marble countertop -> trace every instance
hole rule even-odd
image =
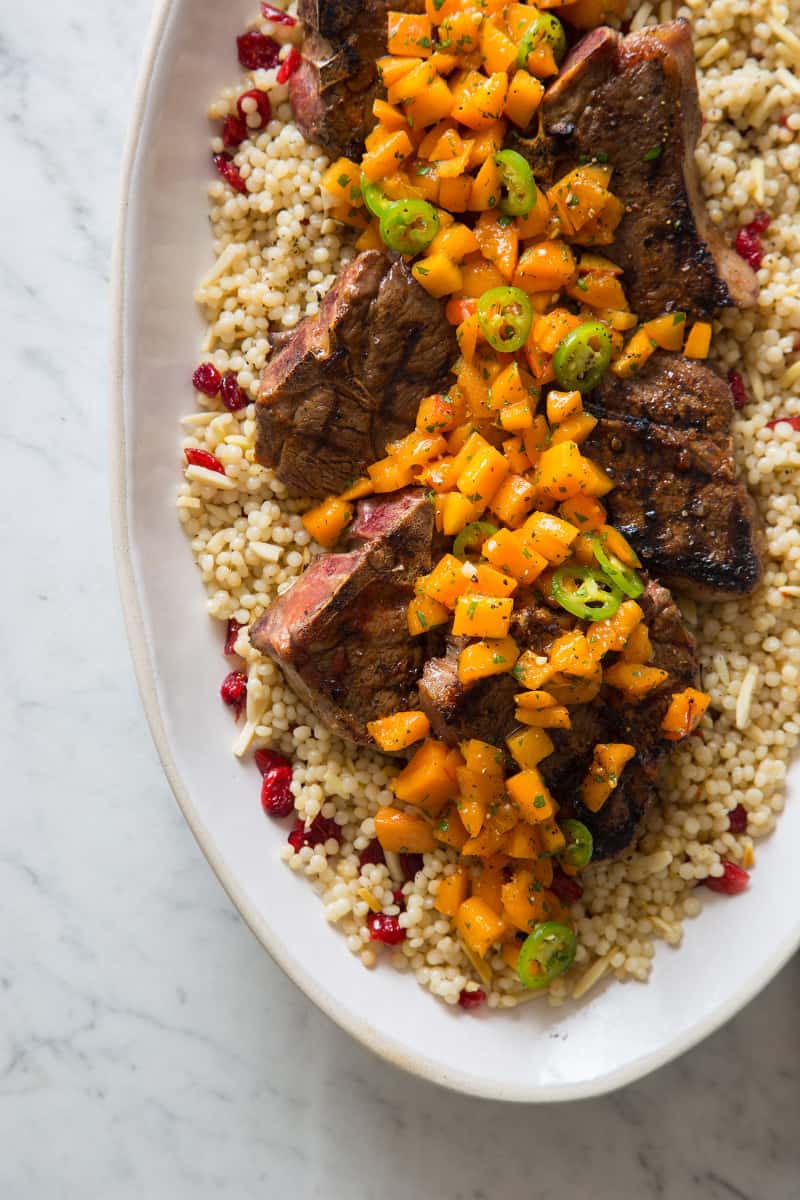
[[[0,41],[3,165],[0,306],[3,312],[5,385],[1,447],[5,501],[2,525],[2,802],[0,808],[0,1194],[7,1200],[275,1197],[288,1193],[300,1200],[492,1200],[535,1195],[538,1200],[695,1200],[789,1200],[798,1196],[800,1087],[799,959],[794,961],[743,1014],[699,1048],[636,1086],[597,1101],[533,1110],[451,1096],[383,1064],[336,1029],[282,976],[248,933],[210,872],[169,792],[147,731],[129,662],[112,567],[106,481],[106,358],[109,258],[122,141],[151,0],[85,0],[79,5],[9,5]]]

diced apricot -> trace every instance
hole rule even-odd
[[[383,849],[396,853],[430,853],[435,847],[435,842],[430,824],[422,817],[390,806],[386,806],[379,809],[374,818],[376,837]]]
[[[458,662],[458,673],[459,683],[468,684],[492,675],[507,673],[512,670],[519,656],[519,648],[512,638],[508,637],[495,641],[479,641],[469,644],[460,652]]]
[[[435,909],[443,915],[454,918],[459,908],[467,898],[469,890],[469,875],[465,866],[459,866],[452,874],[443,876],[440,880],[439,887],[434,904]]]
[[[460,757],[454,759],[448,746],[430,737],[415,753],[406,766],[393,780],[391,786],[398,799],[421,808],[434,817],[457,792],[456,764]]]
[[[456,930],[473,953],[482,960],[492,945],[500,940],[506,930],[506,923],[479,897],[474,896],[462,903],[455,917]]]
[[[430,723],[426,714],[418,710],[401,712],[367,723],[367,728],[370,735],[385,752],[390,753],[399,752],[428,735],[430,728]]]

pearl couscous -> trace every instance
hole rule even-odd
[[[711,219],[731,236],[764,208],[771,215],[755,308],[722,313],[713,347],[722,368],[741,371],[747,396],[733,426],[738,462],[763,517],[768,550],[764,583],[750,599],[704,604],[677,596],[698,645],[704,689],[713,697],[700,733],[670,757],[663,774],[662,804],[651,809],[639,844],[618,860],[592,865],[583,872],[584,895],[573,907],[578,943],[574,966],[547,990],[551,1004],[582,995],[605,975],[646,980],[659,939],[678,946],[684,918],[699,916],[706,891],[695,885],[723,873],[723,859],[749,869],[757,840],[772,832],[784,802],[785,773],[800,730],[800,433],[777,416],[800,417],[800,45],[799,0],[665,0],[631,7],[631,29],[684,15],[693,22],[704,128],[697,156]],[[433,907],[442,877],[454,871],[455,854],[443,848],[424,857],[424,866],[409,880],[396,856],[360,866],[360,857],[375,837],[374,812],[393,798],[388,786],[396,768],[379,754],[355,749],[336,738],[295,698],[275,666],[250,647],[247,626],[302,572],[317,551],[300,519],[306,505],[288,500],[281,481],[254,461],[255,411],[259,377],[271,351],[270,334],[291,330],[316,311],[338,272],[353,254],[349,233],[327,215],[320,183],[329,161],[295,127],[280,66],[300,40],[300,27],[260,20],[250,26],[282,43],[277,65],[251,71],[213,101],[208,114],[215,123],[237,115],[237,98],[250,89],[269,95],[273,116],[260,131],[256,101],[242,106],[249,135],[231,156],[243,186],[238,191],[220,177],[208,186],[214,260],[195,297],[208,323],[201,359],[236,377],[243,405],[233,412],[198,391],[196,410],[184,418],[184,449],[211,452],[225,473],[190,465],[178,494],[178,511],[207,592],[207,610],[214,619],[241,624],[234,646],[246,670],[246,702],[233,747],[237,756],[272,747],[295,763],[291,785],[296,815],[307,823],[321,815],[332,835],[314,845],[285,845],[281,858],[318,890],[326,917],[368,968],[383,957],[451,1005],[478,987],[478,978],[451,926]],[[489,1006],[505,1008],[531,995],[496,952],[481,969]],[[390,948],[372,942],[366,918],[375,905],[397,918],[406,940]],[[215,136],[211,152],[221,154],[226,146]]]

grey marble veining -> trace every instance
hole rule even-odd
[[[506,1107],[445,1094],[378,1061],[331,1025],[288,983],[248,934],[208,869],[168,792],[147,732],[128,660],[112,569],[107,515],[105,381],[108,267],[119,159],[135,73],[149,13],[149,0],[46,1],[41,5],[6,3],[0,38],[0,143],[2,147],[0,282],[3,375],[0,672],[0,906],[0,1195],[6,1200],[295,1197],[299,1200],[504,1200],[523,1195],[543,1200],[793,1200],[800,1195],[800,1041],[798,960],[737,1019],[696,1051],[635,1086],[606,1099],[553,1108]]]

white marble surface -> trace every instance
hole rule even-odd
[[[258,1197],[337,1200],[504,1200],[513,1196],[641,1200],[789,1200],[800,1195],[798,960],[738,1019],[682,1060],[616,1096],[559,1109],[508,1108],[444,1094],[381,1063],[329,1024],[277,971],[240,922],[203,860],[168,791],[148,735],[130,670],[112,569],[105,480],[105,370],[108,267],[118,167],[131,92],[150,8],[150,0],[84,0],[79,4],[6,4],[0,43],[0,141],[2,152],[0,291],[4,345],[2,553],[0,843],[0,1194],[5,1200]]]

